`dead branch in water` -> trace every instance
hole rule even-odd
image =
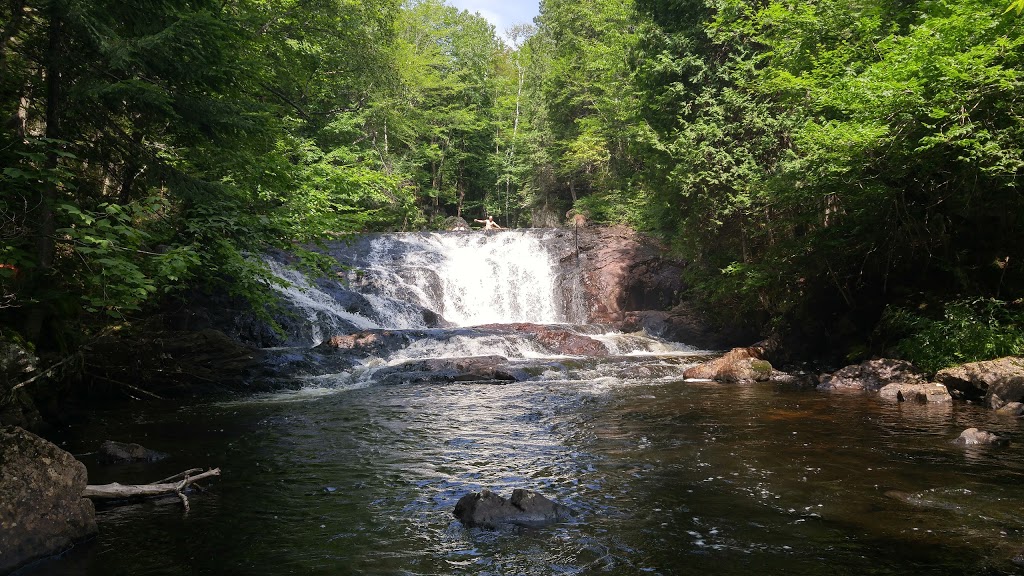
[[[88,485],[83,492],[83,497],[99,500],[113,500],[139,498],[145,498],[175,494],[181,499],[187,513],[190,509],[189,502],[184,492],[189,485],[206,478],[220,475],[220,468],[215,468],[195,475],[191,475],[202,470],[196,467],[152,484],[124,485],[116,482],[102,485]],[[169,482],[178,478],[182,480],[175,482]]]

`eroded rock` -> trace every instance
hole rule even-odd
[[[0,428],[0,573],[5,573],[37,559],[62,552],[77,542],[92,536],[97,532],[94,508],[91,501],[81,496],[87,482],[86,467],[70,454],[38,436],[17,427]]]
[[[566,507],[556,503],[538,493],[523,489],[515,489],[509,500],[488,490],[464,495],[457,503],[453,514],[464,526],[495,529],[505,525],[540,526],[568,519],[569,511]]]

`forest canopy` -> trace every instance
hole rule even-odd
[[[809,343],[805,354],[860,356],[891,350],[933,368],[959,361],[1024,351],[1024,203],[1019,186],[1024,157],[1022,86],[1024,35],[1018,4],[997,0],[818,0],[806,2],[711,0],[543,0],[537,20],[498,32],[484,18],[435,0],[272,0],[183,1],[4,0],[0,5],[0,317],[6,338],[24,338],[41,349],[66,352],[105,327],[139,318],[198,283],[260,301],[267,275],[255,253],[359,232],[439,229],[449,217],[493,217],[505,227],[559,225],[576,212],[596,222],[629,224],[663,239],[687,263],[691,297],[720,319]]]

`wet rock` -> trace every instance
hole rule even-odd
[[[446,217],[443,223],[443,229],[449,231],[469,231],[470,227],[468,223],[464,218],[457,216]]]
[[[168,454],[149,449],[134,443],[124,443],[110,440],[106,440],[100,447],[97,453],[97,460],[102,464],[114,464],[138,462],[155,462],[167,458]]]
[[[944,385],[937,383],[910,383],[894,383],[883,386],[879,391],[880,397],[892,400],[925,403],[948,403],[952,401],[952,397]]]
[[[903,360],[885,359],[872,359],[857,365],[847,366],[832,374],[823,374],[820,379],[819,390],[854,390],[877,391],[889,384],[896,383],[927,383],[926,377],[911,364]]]
[[[736,348],[718,358],[687,369],[684,373],[684,378],[701,379],[708,379],[723,382],[738,382],[767,381],[771,379],[773,372],[771,364],[761,358],[762,351],[760,347],[756,345],[752,347]]]
[[[1008,444],[1009,440],[987,431],[980,430],[977,428],[969,428],[961,433],[959,437],[953,441],[954,443],[965,446],[989,445],[992,446],[1004,446]]]
[[[942,370],[936,374],[935,379],[944,384],[955,394],[966,399],[983,400],[985,405],[993,409],[997,409],[1010,402],[1024,402],[1024,357],[1005,357],[1000,359],[971,363]]]
[[[813,374],[805,372],[785,372],[777,370],[773,370],[769,379],[771,382],[788,386],[799,389],[814,389],[818,384],[817,377]]]
[[[499,356],[480,356],[478,357],[452,358],[440,358],[415,360],[383,368],[376,373],[375,377],[383,384],[446,382],[492,382],[499,383],[526,380],[530,376],[523,371],[510,368],[507,358]]]
[[[516,489],[509,500],[488,490],[463,496],[457,503],[453,514],[464,526],[495,529],[505,525],[540,526],[568,519],[570,514],[568,509],[533,491],[522,489]]]
[[[527,323],[515,323],[513,324],[494,324],[479,326],[478,329],[499,332],[514,332],[534,335],[536,341],[555,354],[578,356],[608,356],[608,348],[601,342],[588,336],[582,335],[567,329],[555,326]]]
[[[6,573],[34,560],[62,552],[77,542],[95,535],[97,531],[94,508],[91,501],[81,496],[87,482],[86,467],[65,451],[35,435],[17,427],[0,428],[0,573]]]
[[[1018,402],[1008,402],[1008,403],[997,409],[996,412],[1002,414],[1019,417],[1024,415],[1024,403]]]

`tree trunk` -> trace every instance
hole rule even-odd
[[[61,88],[61,45],[62,33],[61,2],[54,0],[49,9],[48,44],[45,68],[46,93],[45,112],[45,136],[48,140],[49,151],[46,157],[45,170],[52,174],[56,171],[59,161],[55,141],[61,138],[60,122],[61,108],[60,98]],[[37,242],[36,247],[36,267],[34,274],[36,283],[45,283],[53,268],[55,250],[54,237],[56,227],[55,218],[55,206],[58,192],[57,183],[50,179],[41,188],[40,200],[36,225]],[[27,314],[26,335],[30,341],[37,342],[41,334],[46,314],[45,310],[37,305]]]

